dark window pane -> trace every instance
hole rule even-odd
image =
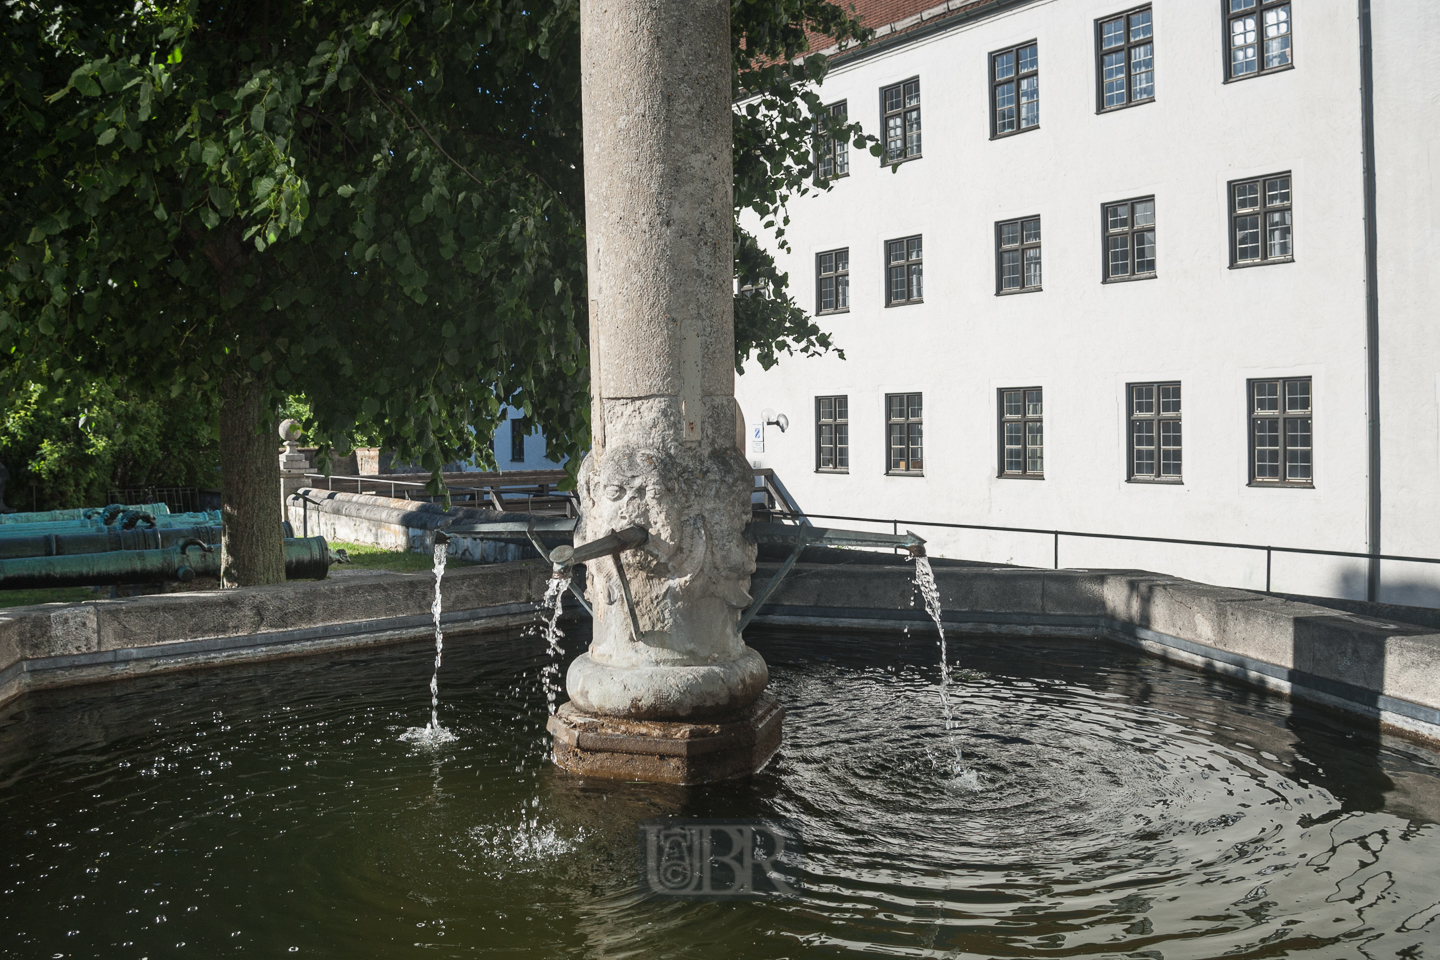
[[[1020,288],[1020,267],[1018,250],[1002,251],[1002,289],[1008,290]]]
[[[1026,392],[1026,417],[1037,417],[1043,415],[1042,390],[1031,390]]]
[[[1137,274],[1151,273],[1155,272],[1155,231],[1140,231],[1135,234],[1135,270]]]
[[[1004,399],[1004,415],[1016,417],[1021,416],[1023,411],[1021,396],[1021,391],[1005,391],[1003,395]]]
[[[1311,402],[1311,384],[1309,380],[1286,381],[1285,388],[1285,406],[1286,412],[1304,412],[1310,410]]]
[[[1181,410],[1181,389],[1179,384],[1161,386],[1160,391],[1160,413],[1165,414],[1179,414]]]
[[[1279,431],[1279,420],[1266,418],[1254,420],[1255,473],[1256,479],[1279,479],[1280,436]]]
[[[1129,235],[1108,238],[1107,253],[1108,272],[1111,277],[1129,276]]]
[[[1150,385],[1133,387],[1133,415],[1152,415],[1154,411],[1154,398],[1155,388]]]

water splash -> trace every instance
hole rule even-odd
[[[979,774],[964,765],[963,751],[956,732],[958,726],[950,693],[951,673],[948,661],[947,641],[941,618],[942,610],[938,588],[928,556],[918,556],[914,558],[915,570],[914,580],[927,612],[934,622],[939,636],[940,656],[940,678],[938,686],[944,718],[947,743],[954,756],[939,756],[927,749],[933,766],[945,773],[952,786],[968,790],[977,790],[981,786]]]
[[[436,647],[434,670],[430,684],[431,702],[431,721],[425,728],[412,727],[401,736],[401,740],[427,745],[436,745],[457,739],[456,735],[442,727],[438,722],[438,673],[442,662],[443,646],[443,632],[441,624],[442,601],[441,584],[446,564],[448,546],[446,541],[435,542],[433,556],[435,583],[435,591],[431,609]]]
[[[561,641],[564,636],[557,623],[562,611],[564,593],[569,588],[572,574],[569,569],[551,578],[540,608],[545,613],[544,637],[546,641],[549,660],[541,673],[543,688],[546,696],[548,713],[553,715],[557,708],[557,700],[560,690],[561,652]]]

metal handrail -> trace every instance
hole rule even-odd
[[[407,481],[375,476],[355,476],[314,473],[304,473],[304,479],[326,480],[326,490],[333,490],[333,480],[355,481],[357,493],[362,493],[365,485],[375,486],[389,484],[393,499],[396,486],[425,488],[429,481]],[[476,486],[452,484],[446,484],[447,491],[462,491],[478,495],[486,494],[494,507],[504,513],[502,498],[504,491],[524,492],[532,488],[549,486],[545,484],[525,483],[508,484],[504,483],[491,483]],[[572,491],[545,491],[542,495],[570,501],[578,501],[578,495]],[[534,493],[526,493],[527,510],[533,506]],[[567,504],[567,516],[572,507]]]
[[[1054,537],[1054,568],[1059,570],[1059,538],[1063,536],[1083,538],[1147,542],[1266,551],[1266,581],[1265,592],[1271,592],[1271,562],[1272,552],[1439,564],[1440,558],[1317,549],[1247,543],[1102,533],[1068,530],[894,519],[874,518],[778,511],[773,514],[791,519],[808,518],[886,524],[891,524],[897,533],[900,525],[953,529],[965,529],[1045,535]]]

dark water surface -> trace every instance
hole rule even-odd
[[[1440,957],[1440,773],[1431,754],[1297,706],[1096,642],[952,638],[961,736],[980,789],[964,790],[930,759],[945,756],[933,639],[763,634],[750,637],[771,664],[774,690],[789,707],[784,748],[767,770],[747,783],[693,789],[570,779],[544,761],[543,640],[452,638],[441,673],[441,719],[460,739],[435,749],[399,742],[400,733],[427,720],[431,649],[424,645],[39,693],[0,710],[0,954],[16,957],[382,957],[499,955],[522,957],[1276,957]],[[788,817],[805,833],[804,899],[763,904],[644,900],[636,891],[636,820],[663,817]]]

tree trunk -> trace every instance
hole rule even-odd
[[[223,528],[222,537],[222,587],[251,586],[285,582],[278,444],[273,411],[265,404],[263,386],[248,375],[227,377],[221,384],[220,447]]]

